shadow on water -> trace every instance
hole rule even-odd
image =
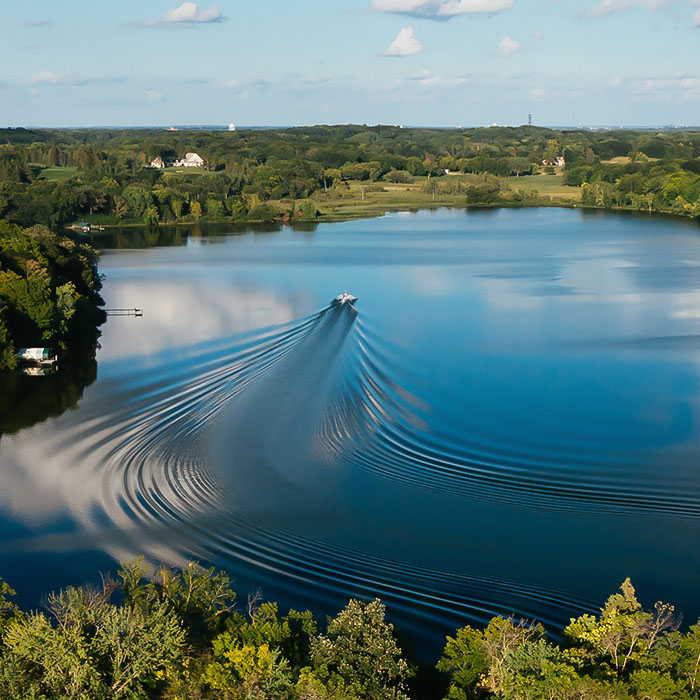
[[[58,417],[66,411],[75,408],[83,397],[84,389],[95,381],[97,374],[97,365],[94,349],[90,355],[68,356],[62,358],[59,369],[55,372],[40,376],[28,376],[19,370],[0,373],[0,435],[16,433],[23,429],[31,427],[48,419]]]

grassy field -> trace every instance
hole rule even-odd
[[[321,192],[314,196],[318,209],[325,218],[357,218],[380,215],[387,211],[396,210],[411,210],[442,206],[465,206],[465,194],[433,194],[422,189],[426,178],[415,178],[415,182],[404,184],[357,182],[350,182],[348,189],[331,190],[327,193]]]
[[[56,167],[42,168],[38,177],[39,180],[58,181],[70,179],[78,174],[78,169],[73,167],[60,167]]]
[[[578,187],[573,187],[563,184],[562,175],[554,175],[533,175],[507,178],[508,184],[510,188],[515,190],[519,189],[525,192],[531,192],[536,189],[541,197],[548,198],[552,201],[559,199],[570,201],[577,201],[580,197],[580,191]]]
[[[213,175],[217,172],[207,170],[203,167],[199,168],[197,167],[177,168],[173,167],[171,168],[164,168],[162,171],[165,177],[171,176],[176,174],[178,175],[201,176]]]

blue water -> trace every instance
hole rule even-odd
[[[0,440],[0,573],[35,597],[137,555],[178,565],[194,558],[229,570],[242,597],[255,588],[284,605],[332,614],[351,596],[382,597],[395,620],[427,658],[436,655],[446,632],[502,613],[535,618],[554,629],[583,611],[594,610],[629,575],[646,604],[662,599],[675,603],[692,622],[700,613],[696,593],[700,580],[700,228],[690,222],[552,209],[469,211],[443,210],[318,226],[314,232],[282,231],[187,239],[185,247],[107,251],[102,259],[107,307],[143,307],[144,318],[110,318],[100,343],[98,376],[75,411]],[[343,288],[359,297],[355,310],[327,306]]]

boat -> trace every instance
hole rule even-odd
[[[335,297],[332,303],[337,306],[341,306],[347,303],[348,304],[353,305],[356,300],[357,302],[357,297],[350,294],[346,290],[342,293]]]

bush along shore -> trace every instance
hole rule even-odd
[[[98,327],[105,321],[105,314],[101,307],[104,303],[99,294],[102,284],[98,271],[98,253],[89,246],[53,233],[44,226],[38,225],[25,229],[6,221],[0,221],[0,370],[11,369],[17,365],[17,349],[25,347],[51,347],[54,351],[69,350],[93,356],[99,332]]]
[[[512,700],[687,700],[700,697],[700,622],[681,632],[681,618],[672,605],[659,602],[644,611],[629,580],[605,602],[599,614],[573,618],[556,644],[535,621],[496,617],[483,629],[466,626],[448,638],[435,670],[422,667],[405,658],[382,602],[350,600],[342,612],[320,624],[309,611],[284,613],[256,593],[239,606],[226,574],[191,563],[181,571],[162,566],[148,568],[138,560],[123,564],[115,579],[103,576],[99,588],[71,588],[49,595],[42,611],[25,613],[12,603],[13,589],[0,580],[0,697],[9,700],[48,699],[102,700],[108,698],[206,700],[377,700],[502,698]]]
[[[54,230],[81,222],[81,229],[106,225],[154,225],[170,223],[339,219],[372,215],[391,210],[439,206],[553,205],[668,213],[691,218],[700,217],[700,131],[558,130],[528,126],[446,130],[382,126],[342,125],[228,132],[219,131],[0,129],[0,217],[25,227],[40,223]],[[186,160],[197,167],[183,167]]]

